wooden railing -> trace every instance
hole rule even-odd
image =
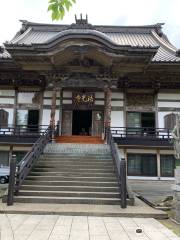
[[[0,125],[0,136],[16,136],[18,137],[25,136],[29,137],[28,136],[32,137],[33,136],[38,136],[43,134],[46,130],[48,126],[49,125],[10,125],[6,126]]]
[[[170,129],[162,128],[154,128],[146,127],[142,128],[122,127],[111,127],[111,132],[114,137],[125,138],[137,137],[142,138],[154,139],[169,140],[173,137],[171,135],[171,131]]]
[[[106,138],[107,142],[110,146],[110,148],[112,156],[114,162],[115,170],[118,180],[119,189],[121,198],[121,208],[126,208],[127,206],[127,192],[126,175],[126,163],[125,159],[120,157],[120,152],[119,154],[118,148],[115,142],[114,141],[112,133],[110,128],[106,128]]]
[[[20,188],[23,182],[38,159],[43,152],[43,150],[47,143],[51,140],[52,134],[52,130],[50,126],[42,133],[42,134],[39,138],[34,144],[31,149],[25,156],[18,164],[16,167],[16,157],[17,156],[13,155],[10,163],[10,174],[8,192],[7,201],[7,205],[13,205],[13,200],[14,194],[18,194]]]

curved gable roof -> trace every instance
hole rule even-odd
[[[152,60],[152,62],[180,62],[180,57],[176,56],[177,49],[172,45],[168,41],[164,34],[161,31],[162,24],[158,24],[146,26],[93,26],[89,29],[83,28],[71,28],[71,25],[66,25],[42,24],[34,23],[23,21],[22,30],[9,42],[5,45],[23,46],[40,45],[45,45],[66,36],[66,37],[74,35],[88,35],[95,36],[115,46],[120,47],[127,46],[141,48],[159,48],[156,54]]]

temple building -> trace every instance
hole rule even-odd
[[[171,137],[171,131],[175,124],[175,113],[180,112],[180,51],[173,46],[162,31],[163,24],[159,23],[154,25],[138,26],[114,26],[92,25],[88,23],[88,19],[80,17],[72,25],[60,25],[35,23],[21,20],[22,26],[11,41],[6,41],[0,49],[0,165],[8,165],[10,156],[15,152],[19,161],[36,140],[38,135],[50,124],[56,128],[56,138],[61,142],[81,141],[82,136],[86,137],[91,136],[90,140],[102,141],[106,138],[105,128],[110,127],[121,154],[127,161],[127,173],[129,178],[152,179],[168,179],[174,177],[175,157]]]

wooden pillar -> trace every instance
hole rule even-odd
[[[51,111],[50,118],[50,124],[52,131],[52,142],[54,141],[55,133],[55,121],[56,105],[56,89],[55,87],[53,88],[52,97]]]
[[[160,159],[160,151],[161,150],[157,149],[157,174],[159,181],[161,177],[161,171],[160,164],[161,166]]]
[[[105,130],[106,128],[111,126],[111,97],[112,95],[110,87],[106,87],[104,91],[105,91],[105,102],[104,117],[104,124]]]
[[[63,91],[61,87],[60,90],[60,99],[59,114],[59,134],[58,132],[59,136],[61,136],[62,132],[62,114],[63,100]]]

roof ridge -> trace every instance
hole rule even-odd
[[[106,28],[107,26],[107,28],[111,27],[114,28],[157,28],[155,29],[159,28],[163,28],[161,27],[165,24],[163,23],[154,23],[156,24],[144,25],[95,25],[91,24],[95,27],[102,27]],[[22,25],[31,26],[45,26],[56,27],[58,26],[63,27],[67,27],[65,26],[69,27],[72,25],[70,24],[60,24],[46,23],[42,23],[32,22],[25,20],[18,20],[23,23],[22,24]]]

